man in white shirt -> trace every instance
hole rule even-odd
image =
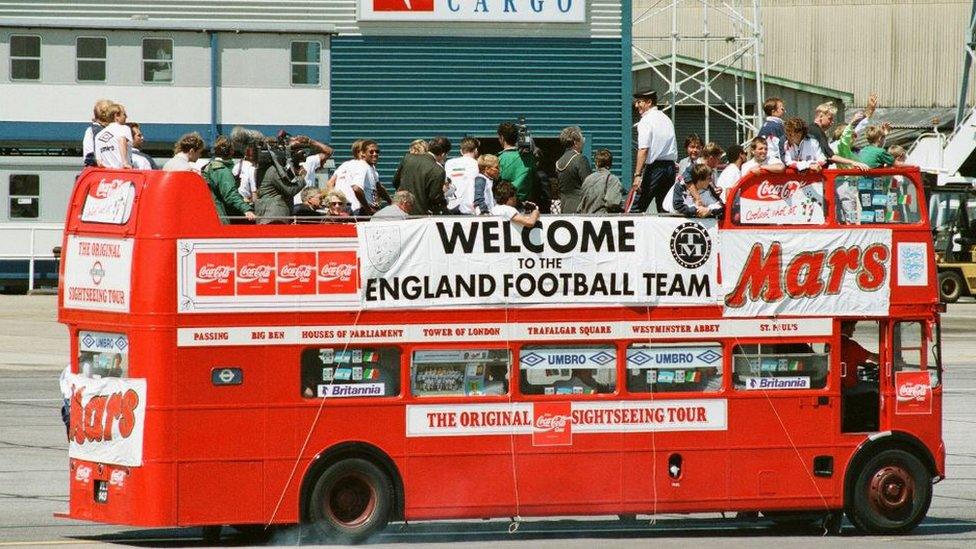
[[[380,148],[377,142],[372,140],[364,140],[361,145],[361,157],[345,162],[337,168],[335,175],[336,179],[335,188],[343,193],[348,199],[353,216],[370,216],[377,210],[377,193],[388,202],[392,201],[386,189],[380,184],[378,173],[375,167],[380,154]]]
[[[479,174],[478,159],[480,142],[472,137],[464,137],[459,144],[462,156],[450,159],[445,162],[444,167],[447,176],[453,193],[449,190],[447,196],[448,200],[447,204],[448,210],[467,215],[475,214],[475,179]]]
[[[321,169],[326,161],[332,156],[333,150],[330,146],[321,143],[313,139],[309,139],[308,146],[316,150],[306,158],[301,164],[301,168],[304,172],[304,177],[306,184],[306,188],[314,187],[318,187],[318,183],[316,175],[317,171]],[[302,203],[301,198],[301,192],[294,197],[294,205],[298,205]]]
[[[120,104],[113,104],[108,109],[108,114],[114,121],[108,125],[95,137],[95,157],[98,165],[106,168],[123,169],[132,169],[132,133],[129,127],[125,125],[126,121],[126,112],[124,106]]]
[[[662,211],[664,198],[668,191],[675,182],[677,153],[673,122],[657,108],[657,93],[651,90],[634,93],[635,105],[642,118],[637,124],[638,132],[638,150],[633,185],[640,187],[640,197],[631,208],[631,212],[646,212],[653,199],[658,211]]]
[[[515,187],[510,183],[506,181],[502,181],[493,187],[493,191],[496,204],[491,210],[491,215],[502,217],[511,222],[527,228],[533,227],[539,221],[540,213],[538,206],[531,202],[523,202],[524,206],[532,210],[529,214],[520,213],[516,208],[517,199]]]
[[[163,171],[191,171],[196,173],[200,173],[200,169],[195,165],[199,161],[206,145],[198,132],[191,132],[181,136],[174,146],[175,155],[163,165]]]
[[[134,169],[145,170],[155,170],[159,168],[152,157],[140,150],[144,142],[144,136],[138,123],[132,122],[125,123],[130,129],[133,139],[132,158]]]
[[[93,117],[91,123],[84,133],[83,140],[83,165],[87,167],[93,167],[98,165],[95,156],[95,137],[109,124],[113,121],[108,112],[109,108],[115,103],[107,99],[100,99],[95,104],[93,108]]]
[[[827,165],[827,158],[821,150],[819,142],[814,138],[808,135],[808,127],[802,118],[795,117],[787,120],[785,124],[785,130],[787,141],[783,161],[784,165],[798,171],[803,171],[807,170],[817,172]]]
[[[742,176],[742,167],[747,159],[747,155],[744,149],[738,145],[731,145],[726,152],[727,165],[719,176],[717,184],[721,193],[720,199],[725,202],[730,198],[729,193]]]
[[[751,173],[760,173],[764,172],[771,173],[777,173],[785,171],[785,167],[778,158],[771,158],[768,154],[768,147],[766,138],[757,136],[753,140],[751,144],[753,158],[742,165],[741,172],[742,177]]]

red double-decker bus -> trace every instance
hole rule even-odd
[[[648,216],[546,217],[532,230],[489,217],[453,217],[347,223],[245,225],[221,223],[202,179],[189,173],[86,170],[75,186],[66,223],[58,315],[71,337],[70,518],[146,527],[309,524],[335,541],[358,541],[398,520],[738,511],[783,520],[820,520],[838,530],[842,512],[863,532],[909,532],[925,517],[935,483],[944,477],[938,295],[932,245],[917,169],[747,176],[730,194],[723,221]]]

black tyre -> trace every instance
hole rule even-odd
[[[964,283],[961,275],[955,271],[945,271],[938,274],[940,296],[943,302],[948,303],[956,303],[963,293]]]
[[[931,476],[921,461],[911,453],[896,448],[879,453],[871,458],[861,467],[854,484],[848,514],[851,521],[858,529],[866,533],[883,534],[904,533],[912,530],[924,519],[932,499],[932,487]]]
[[[386,525],[392,510],[394,494],[391,480],[382,470],[370,461],[354,458],[337,462],[326,469],[317,480],[311,493],[307,508],[313,525],[317,532],[329,540],[340,543],[357,543],[382,530]]]

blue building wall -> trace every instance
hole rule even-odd
[[[378,167],[382,181],[390,182],[397,164],[413,139],[446,135],[455,145],[452,155],[458,154],[456,144],[464,135],[495,136],[498,123],[524,115],[534,137],[556,137],[564,126],[580,125],[588,141],[587,151],[605,147],[615,155],[614,170],[620,174],[622,147],[629,144],[623,113],[630,109],[622,109],[623,74],[629,75],[630,67],[621,66],[625,57],[629,60],[629,43],[620,40],[598,39],[348,36],[332,37],[331,112],[331,135],[338,162],[348,158],[351,142],[360,138],[376,139],[384,150]],[[621,53],[624,42],[627,46],[626,56]]]

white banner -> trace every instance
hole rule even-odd
[[[823,189],[823,182],[788,181],[775,183],[765,180],[757,185],[746,187],[741,193],[739,201],[740,222],[744,225],[776,225],[780,224],[797,225],[821,225],[825,223]]]
[[[833,315],[883,315],[889,312],[891,267],[892,263],[891,231],[883,229],[866,229],[854,231],[833,230],[815,231],[725,231],[722,235],[721,248],[726,316],[745,317],[789,315],[808,316]]]
[[[419,21],[509,23],[582,23],[586,21],[586,0],[358,0],[359,8],[359,19],[365,21]]]
[[[122,312],[128,312],[130,307],[131,293],[131,271],[133,248],[133,239],[116,239],[69,235],[67,241],[63,286],[64,308]]]
[[[70,408],[69,457],[100,463],[134,466],[142,466],[142,454],[146,408],[146,380],[105,377],[96,379],[68,373],[67,383],[71,391]]]
[[[90,185],[81,216],[81,220],[85,222],[122,225],[128,222],[134,202],[135,192],[134,184],[130,181],[119,179],[108,180],[102,179],[99,183]]]
[[[485,304],[582,304],[613,303],[643,305],[702,305],[720,301],[716,279],[716,221],[658,217],[574,217],[549,218],[530,230],[494,217],[462,219],[420,219],[407,221],[373,222],[359,225],[359,251],[363,305],[367,308],[404,308]]]

